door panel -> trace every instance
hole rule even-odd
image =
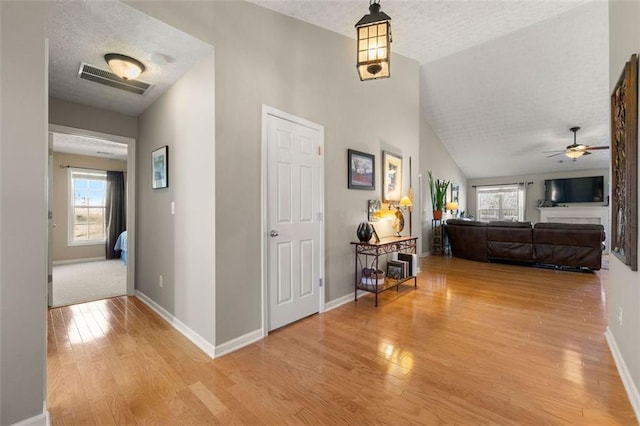
[[[268,329],[272,330],[312,314],[318,312],[320,300],[319,284],[320,272],[320,254],[317,249],[320,239],[320,223],[318,219],[320,211],[320,161],[318,151],[320,136],[317,130],[270,115],[267,115],[267,219],[269,236],[268,253]]]

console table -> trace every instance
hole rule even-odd
[[[378,284],[378,276],[372,276],[368,283],[363,280],[362,272],[364,268],[372,268],[378,271],[381,261],[380,256],[386,256],[392,253],[400,253],[417,254],[416,245],[417,237],[392,237],[388,238],[383,238],[378,242],[351,242],[355,249],[355,301],[357,302],[358,290],[364,290],[375,294],[375,306],[378,307],[378,294],[393,287],[397,290],[399,285],[412,279],[414,282],[414,287],[417,287],[417,280],[410,270],[406,277],[397,279],[385,276]],[[387,259],[383,259],[385,266]],[[417,265],[413,266],[417,271]]]

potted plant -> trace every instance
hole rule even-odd
[[[441,180],[441,179],[434,180],[430,170],[428,173],[433,213],[433,219],[442,219],[443,211],[445,204],[446,197],[446,193],[450,183],[450,181]]]

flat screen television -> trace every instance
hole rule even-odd
[[[603,176],[594,176],[592,177],[569,178],[563,179],[553,179],[545,180],[545,199],[554,203],[604,202],[604,181]]]

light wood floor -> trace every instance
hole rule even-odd
[[[382,294],[377,310],[370,295],[324,314],[313,316],[274,332],[261,341],[213,361],[133,297],[124,297],[49,310],[48,359],[48,406],[53,424],[332,424],[538,424],[637,424],[605,339],[607,270],[596,273],[575,273],[468,261],[447,257],[432,256],[423,260],[417,291],[408,285]]]

